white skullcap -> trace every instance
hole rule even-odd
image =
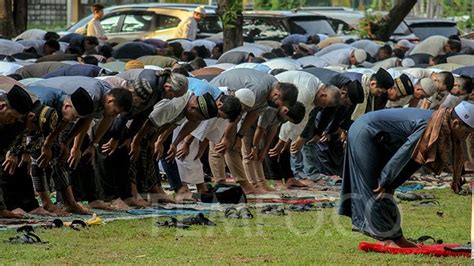
[[[464,101],[460,103],[454,108],[454,110],[459,118],[469,126],[469,127],[474,128],[474,104],[466,101]]]
[[[252,108],[255,104],[255,94],[249,89],[245,88],[241,88],[235,92],[235,96],[239,99],[240,102],[248,107]]]
[[[359,64],[364,62],[366,60],[367,56],[366,52],[364,51],[366,50],[359,49],[355,49],[353,52],[355,58]]]
[[[401,64],[402,66],[407,68],[415,66],[415,61],[413,59],[409,58],[404,58],[401,62]]]
[[[414,44],[409,41],[405,39],[398,41],[396,45],[402,47],[408,48],[410,49],[414,47],[416,45]]]
[[[431,78],[423,78],[419,81],[422,88],[428,96],[430,96],[434,95],[437,90],[436,87],[437,89],[436,85]]]
[[[199,6],[195,8],[194,12],[199,13],[203,15],[206,15],[206,12],[204,6]]]

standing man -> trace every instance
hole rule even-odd
[[[100,22],[104,15],[103,9],[105,7],[99,4],[93,4],[91,8],[93,19],[87,24],[86,33],[87,36],[94,36],[98,38],[100,40],[104,41],[108,39],[105,35],[105,33]]]
[[[206,14],[206,12],[203,6],[198,6],[194,11],[193,16],[191,16],[184,20],[179,23],[175,37],[176,38],[182,38],[191,40],[195,40],[198,30],[198,23]]]

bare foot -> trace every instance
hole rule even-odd
[[[286,188],[287,187],[283,184],[282,180],[275,180],[274,182],[274,186],[277,191],[281,190],[285,190]]]
[[[131,207],[145,208],[148,207],[144,200],[139,200],[132,197],[131,197],[124,200],[124,203]]]
[[[57,215],[53,213],[49,212],[42,207],[39,207],[29,212],[29,214],[32,214],[44,216],[49,216],[56,217]]]
[[[71,205],[64,205],[64,210],[68,212],[79,214],[92,214],[92,212],[90,210],[78,203]]]
[[[302,180],[296,180],[298,181],[309,187],[313,187],[316,183],[316,182],[310,179],[306,179]]]
[[[25,217],[23,216],[25,215],[16,213],[6,210],[0,210],[0,217],[2,218],[17,219],[21,219]]]
[[[117,199],[112,201],[112,205],[111,203],[112,208],[118,211],[125,211],[130,210],[130,206],[129,206],[123,201],[119,198]]]
[[[178,203],[192,203],[197,201],[192,197],[193,193],[189,191],[180,191],[182,192],[177,192],[175,195],[175,202]]]
[[[153,202],[164,203],[176,203],[176,201],[169,195],[165,193],[155,193],[151,195],[151,197]]]
[[[17,208],[11,211],[11,212],[15,214],[22,215],[22,216],[26,215],[26,213],[23,209],[19,208]]]
[[[110,203],[107,203],[101,200],[94,200],[96,201],[89,202],[88,207],[91,209],[95,209],[110,210],[114,210]]]
[[[59,208],[53,204],[45,204],[43,207],[45,210],[49,212],[58,216],[69,216],[72,214],[70,213],[65,211],[60,208]]]
[[[386,240],[382,241],[378,241],[378,244],[381,244],[385,246],[396,248],[401,248],[392,240]]]
[[[289,178],[291,179],[287,179],[285,184],[288,190],[289,189],[306,188],[308,188],[308,186],[298,180],[294,178]]]
[[[254,186],[247,181],[240,181],[238,182],[242,189],[245,194],[262,194],[257,192]]]
[[[256,187],[259,188],[261,188],[267,192],[272,192],[277,190],[275,189],[270,186],[264,181],[260,182],[258,182]]]
[[[395,240],[395,242],[399,247],[406,248],[413,248],[418,246],[413,242],[410,241],[403,237],[399,238],[401,239]]]

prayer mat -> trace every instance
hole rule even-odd
[[[418,254],[435,256],[439,257],[454,256],[461,256],[470,257],[472,252],[456,252],[445,250],[444,247],[458,247],[462,245],[456,244],[437,244],[425,245],[421,244],[416,248],[400,248],[390,247],[379,243],[375,243],[361,242],[358,246],[359,249],[368,252],[386,253],[395,254]]]

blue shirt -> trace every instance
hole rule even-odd
[[[80,87],[84,88],[90,95],[92,99],[94,106],[93,117],[98,118],[102,116],[103,106],[102,100],[105,95],[112,89],[110,85],[106,82],[101,80],[89,77],[77,76],[61,76],[37,81],[32,83],[27,87],[33,86],[48,87],[55,88],[61,90],[70,95],[76,91]]]
[[[188,78],[188,90],[194,93],[195,95],[200,96],[204,95],[206,93],[210,93],[214,99],[215,100],[223,93],[219,88],[211,84],[205,80],[201,80],[196,78]]]
[[[306,43],[308,39],[308,37],[307,35],[297,34],[292,34],[284,38],[281,42],[282,45],[293,44]]]
[[[34,86],[29,86],[25,89],[29,92],[35,95],[42,104],[53,108],[57,111],[60,116],[62,113],[62,109],[64,101],[68,95],[67,93],[61,90],[55,88],[36,86],[32,85]]]
[[[61,76],[80,76],[93,77],[97,77],[102,69],[102,68],[99,67],[94,65],[86,64],[74,64],[76,65],[71,65],[60,68],[44,75],[41,77],[46,79],[49,78]]]

